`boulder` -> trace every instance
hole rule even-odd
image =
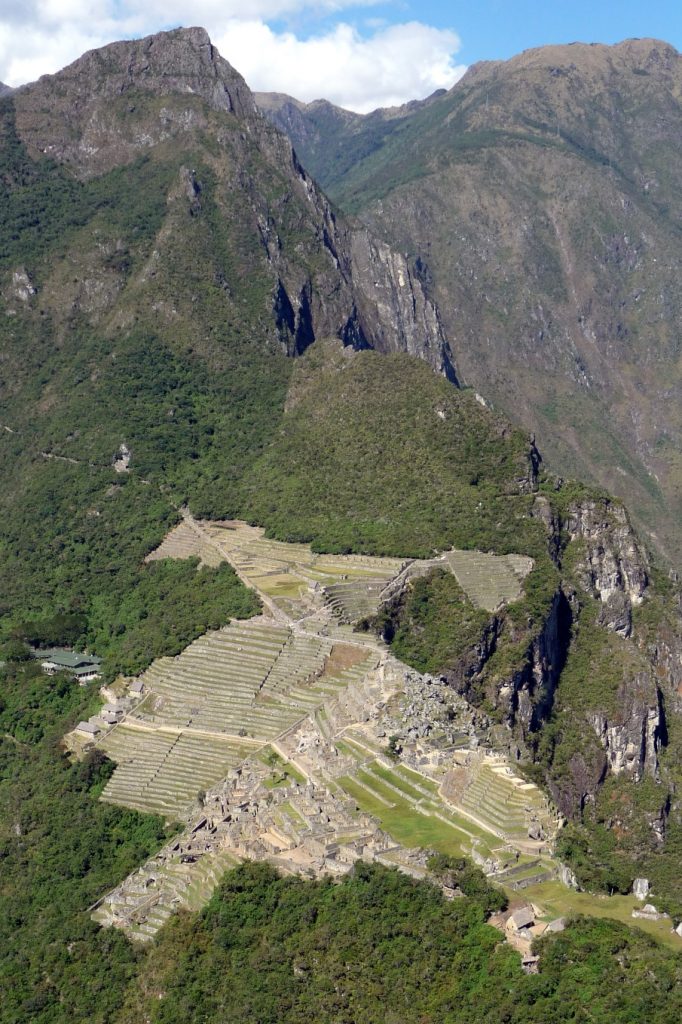
[[[632,890],[634,896],[639,900],[643,900],[649,895],[650,885],[648,879],[644,878],[636,878],[633,883]]]

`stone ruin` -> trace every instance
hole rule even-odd
[[[223,871],[242,860],[266,860],[285,873],[316,877],[326,874],[339,876],[349,872],[358,860],[383,862],[396,866],[401,862],[414,873],[425,872],[417,851],[402,851],[369,815],[358,813],[353,801],[311,781],[301,784],[294,780],[283,786],[267,786],[268,769],[258,762],[247,762],[230,772],[224,782],[206,794],[201,813],[189,822],[185,830],[93,908],[93,917],[101,923],[123,928],[134,938],[147,942],[180,905],[195,909],[207,899]]]

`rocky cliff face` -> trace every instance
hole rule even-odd
[[[571,618],[565,595],[558,589],[542,623],[537,630],[514,626],[503,613],[493,615],[478,641],[458,662],[443,674],[452,686],[475,704],[486,701],[497,720],[502,722],[509,730],[508,742],[526,744],[551,712],[556,685],[566,658]],[[495,651],[513,645],[520,647],[515,667],[501,673],[487,670]]]
[[[497,699],[506,712],[506,723],[518,730],[525,741],[540,729],[552,710],[556,687],[567,656],[571,615],[568,602],[562,590],[557,590],[541,629],[531,639],[520,668],[497,688]]]
[[[505,746],[514,757],[538,759],[546,771],[546,781],[559,808],[567,817],[579,819],[587,801],[593,801],[604,781],[621,777],[635,784],[647,778],[659,783],[662,779],[659,753],[667,737],[666,713],[676,714],[682,665],[682,648],[674,631],[657,630],[656,641],[648,646],[634,633],[632,612],[650,601],[649,562],[622,506],[611,499],[587,496],[569,501],[563,513],[541,494],[535,501],[535,514],[542,518],[561,579],[543,614],[532,619],[502,611],[493,614],[476,642],[442,673],[454,690],[490,716],[495,744]],[[661,788],[662,802],[671,780],[666,776]],[[393,594],[393,605],[400,608],[400,598]]]
[[[239,221],[239,234],[248,233],[258,246],[259,274],[269,278],[269,309],[262,309],[289,355],[300,354],[316,337],[337,336],[349,345],[418,354],[455,379],[450,352],[434,305],[404,258],[336,216],[323,194],[299,164],[290,142],[262,117],[244,80],[217,52],[204,29],[194,28],[163,33],[141,40],[117,43],[89,53],[55,76],[46,76],[13,96],[16,131],[33,158],[48,157],[85,182],[142,159],[172,159],[174,152],[187,152],[187,163],[179,167],[179,187],[169,192],[169,211],[179,201],[197,218],[209,198],[206,173],[188,162],[209,163],[229,219]],[[159,236],[157,263],[162,262],[164,242],[181,228],[177,223]],[[105,311],[117,297],[94,285]],[[215,271],[229,289],[225,267]]]
[[[585,498],[570,503],[567,512],[554,523],[569,539],[564,555],[563,607],[569,622],[580,618],[581,593],[589,595],[598,601],[598,627],[626,639],[632,636],[632,610],[645,600],[649,583],[649,561],[623,507],[610,499]],[[609,709],[586,709],[585,718],[590,724],[604,752],[604,762],[593,758],[586,775],[594,780],[602,778],[607,770],[614,775],[625,773],[638,782],[646,773],[657,779],[659,770],[658,752],[665,729],[661,690],[656,680],[655,666],[651,657],[641,658],[638,645],[631,641],[620,648],[631,651],[633,669],[623,667],[617,693],[609,701]],[[553,627],[551,615],[540,636],[549,652],[546,659],[550,665],[563,667],[569,655],[570,632],[565,628],[562,634]],[[536,729],[552,708],[552,700],[542,706],[532,725]],[[586,774],[584,765],[576,774]],[[639,669],[635,667],[640,658],[642,663]],[[599,671],[595,660],[593,671]],[[662,684],[669,686],[669,679]]]
[[[395,350],[397,338],[400,350],[423,359],[456,384],[457,379],[451,350],[444,333],[437,308],[428,297],[405,256],[392,250],[362,228],[351,233],[351,265],[358,301],[358,321],[376,325],[371,334],[371,346],[379,351],[388,352]]]
[[[579,564],[582,582],[586,590],[606,603],[615,591],[622,591],[634,605],[640,605],[648,583],[648,558],[631,525],[625,508],[610,499],[589,499],[572,503],[563,522],[571,540],[582,540],[586,542]]]
[[[682,56],[664,42],[643,38],[611,47],[576,44],[528,51],[509,61],[478,64],[447,94],[395,121],[373,115],[349,123],[299,110],[317,143],[298,135],[309,168],[341,206],[359,216],[388,243],[426,265],[461,378],[503,411],[537,431],[550,465],[567,475],[592,479],[624,498],[653,542],[673,562],[680,561],[681,541],[682,388],[676,340],[682,331],[682,314],[676,268],[680,261]]]
[[[612,718],[602,712],[593,712],[588,717],[605,753],[608,769],[613,775],[628,774],[636,781],[640,780],[646,772],[654,778],[658,777],[658,750],[660,746],[662,719],[659,692],[650,673],[641,673],[632,680],[624,681],[618,693],[618,709]]]
[[[575,562],[576,576],[582,588],[601,602],[601,621],[608,628],[624,636],[629,636],[632,628],[632,608],[641,604],[648,584],[648,559],[631,526],[625,508],[607,499],[602,501],[590,500],[572,504],[563,524],[576,549]]]

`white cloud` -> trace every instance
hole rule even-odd
[[[365,39],[350,24],[340,23],[324,35],[302,40],[292,33],[276,33],[262,21],[233,21],[214,40],[222,55],[235,66],[254,90],[285,92],[305,101],[323,97],[341,106],[361,112],[367,112],[380,106],[398,105],[414,98],[422,98],[439,88],[450,88],[467,69],[454,63],[453,56],[460,48],[460,40],[454,32],[434,28],[417,21],[381,28]]]
[[[287,92],[304,101],[324,97],[340,105],[363,112],[425,96],[440,87],[449,88],[465,70],[453,60],[461,45],[456,33],[417,22],[389,25],[366,22],[367,36],[343,20],[320,34],[303,39],[290,31],[277,32],[267,24],[267,19],[306,14],[335,13],[354,7],[371,8],[378,0],[250,0],[246,17],[242,0],[195,0],[189,12],[186,0],[101,0],[23,0],[0,0],[0,80],[14,87],[60,69],[87,50],[117,39],[144,35],[179,23],[205,25],[222,55],[236,67],[254,90]]]

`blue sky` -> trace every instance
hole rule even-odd
[[[506,59],[526,49],[551,43],[588,42],[614,43],[631,37],[652,37],[662,39],[682,50],[682,0],[544,0],[476,0],[472,3],[448,3],[441,0],[424,0],[420,3],[411,2],[384,4],[372,7],[372,15],[390,20],[419,20],[440,28],[454,29],[461,38],[462,47],[457,57],[467,64],[481,60]]]
[[[306,101],[322,97],[361,112],[425,96],[439,87],[449,88],[465,73],[467,66],[480,60],[505,59],[529,47],[576,41],[612,43],[634,36],[656,36],[682,49],[682,0],[547,0],[479,0],[473,3],[406,0],[379,2],[369,0],[174,0],[0,0],[0,80],[14,86],[60,69],[88,49],[119,39],[140,36],[179,25],[200,24],[206,27],[223,55],[243,74],[253,89],[287,92]]]

